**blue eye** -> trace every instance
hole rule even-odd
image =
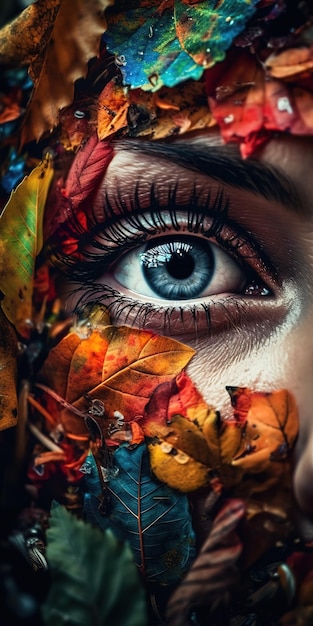
[[[224,293],[240,293],[245,285],[247,278],[244,271],[233,258],[219,247],[211,242],[200,237],[194,236],[173,235],[154,239],[142,246],[138,247],[127,253],[115,264],[111,271],[115,280],[126,289],[141,295],[166,300],[191,300],[206,296]]]

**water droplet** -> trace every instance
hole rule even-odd
[[[230,114],[225,117],[224,118],[224,123],[229,124],[233,122],[234,120],[235,119],[233,114]]]
[[[78,119],[83,119],[85,116],[85,112],[78,110],[77,109],[74,113],[74,117]]]
[[[184,464],[188,463],[190,457],[186,454],[180,451],[177,455],[173,457],[177,463],[182,464]]]
[[[281,96],[283,97],[278,98],[277,103],[277,107],[278,111],[282,112],[286,112],[290,114],[294,113],[293,112],[293,109],[291,104],[289,98],[285,96]]]
[[[126,61],[126,57],[124,55],[120,55],[115,58],[115,63],[119,66],[126,66],[127,62]]]
[[[148,37],[151,39],[153,37],[154,33],[153,27],[150,24],[149,29]]]
[[[160,446],[161,450],[166,454],[170,454],[171,450],[172,452],[173,446],[171,444],[165,441],[163,441]]]

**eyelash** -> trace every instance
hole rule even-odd
[[[149,316],[163,314],[163,326],[169,329],[173,308],[140,302],[126,296],[106,284],[99,284],[95,281],[110,269],[116,260],[121,258],[124,253],[141,245],[149,239],[167,232],[180,232],[179,213],[185,215],[188,233],[214,240],[244,266],[247,273],[247,279],[258,274],[247,261],[254,261],[271,280],[277,280],[277,273],[265,253],[249,233],[228,218],[230,201],[221,190],[213,197],[209,191],[205,201],[201,200],[195,188],[185,207],[176,203],[177,185],[169,189],[166,206],[161,206],[154,186],[151,187],[149,208],[142,206],[138,186],[136,186],[133,197],[126,203],[118,191],[115,200],[115,211],[107,195],[105,199],[105,221],[99,222],[93,212],[90,217],[88,225],[85,229],[73,215],[70,221],[70,236],[77,240],[77,255],[68,255],[56,250],[55,255],[59,267],[70,281],[79,285],[72,293],[85,291],[79,298],[75,312],[77,316],[86,303],[105,302],[116,322],[122,316],[126,324],[128,317],[132,317],[132,323],[146,326]],[[194,306],[189,306],[188,311],[196,327],[199,310],[205,315],[207,327],[211,327],[211,310],[213,306],[225,307],[225,301],[215,303],[212,297],[209,303],[201,302]],[[238,298],[227,296],[227,303],[235,308],[238,314]],[[183,325],[184,319],[185,307],[175,308]],[[225,309],[225,316],[232,326],[231,314]],[[222,236],[225,228],[231,231],[232,235]],[[245,257],[242,252],[245,245],[250,253]]]

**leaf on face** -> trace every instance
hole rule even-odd
[[[132,449],[122,446],[114,452],[113,461],[115,468],[119,470],[117,475],[108,482],[106,490],[110,496],[109,509],[107,515],[100,514],[98,509],[101,487],[95,462],[91,454],[86,458],[89,468],[85,475],[86,485],[89,492],[85,499],[84,510],[87,520],[104,528],[110,528],[119,539],[128,541],[132,549],[137,565],[148,581],[168,584],[177,582],[184,575],[195,555],[194,538],[188,501],[186,496],[175,491],[151,476],[147,451],[144,443]]]
[[[22,335],[26,332],[26,320],[32,320],[32,287],[35,259],[43,244],[42,230],[43,216],[47,195],[53,174],[53,170],[48,156],[44,161],[35,168],[28,177],[24,179],[12,193],[0,218],[1,239],[0,244],[0,289],[3,295],[1,305],[3,311],[9,320],[14,324]]]
[[[90,407],[90,400],[97,399],[104,403],[106,419],[112,422],[114,411],[120,411],[128,422],[143,415],[144,408],[157,385],[169,380],[180,372],[195,353],[192,349],[173,339],[156,335],[152,332],[134,329],[124,326],[118,327],[108,326],[99,331],[95,331],[86,339],[80,339],[77,334],[71,333],[52,349],[42,371],[42,379],[54,390],[83,413],[87,413]],[[62,419],[66,430],[79,434],[85,432],[84,421],[67,410],[63,412]],[[89,401],[84,395],[88,393]]]
[[[24,143],[34,139],[39,139],[44,132],[49,131],[58,123],[59,110],[72,103],[74,92],[74,81],[86,75],[88,61],[99,54],[100,40],[106,26],[104,11],[112,2],[112,0],[65,0],[61,2],[41,1],[35,16],[34,25],[40,41],[39,51],[30,49],[28,56],[30,64],[30,75],[34,82],[34,91],[27,111],[22,138]],[[48,30],[41,33],[38,24],[49,20]],[[51,13],[54,4],[60,5],[57,12]],[[24,30],[19,32],[19,40],[24,38]]]
[[[0,308],[0,430],[6,429],[16,425],[17,419],[17,399],[16,388],[17,366],[17,339],[14,330]]]
[[[184,413],[192,407],[196,413],[197,401],[200,397],[200,411],[202,397],[198,392],[185,394],[186,406],[182,402],[183,397],[178,398],[179,388],[177,382],[184,378],[186,388],[187,380],[190,381],[189,392],[195,387],[186,375],[182,374],[171,381],[160,384],[155,390],[145,408],[144,415],[140,423],[144,433],[149,441],[148,447],[150,456],[151,469],[158,478],[173,488],[186,493],[196,490],[208,483],[208,471],[210,458],[208,446],[205,438],[198,425],[185,418]],[[183,414],[170,414],[169,407],[173,409],[181,410]]]
[[[299,425],[297,408],[293,395],[287,390],[281,390],[270,393],[255,392],[244,388],[231,388],[230,393],[232,404],[236,412],[240,406],[244,403],[247,422],[245,451],[234,458],[232,465],[240,468],[245,472],[252,472],[257,473],[270,470],[275,471],[275,463],[284,460],[291,449],[297,436]]]
[[[47,556],[51,578],[49,593],[42,608],[43,623],[47,626],[63,625],[70,623],[74,626],[85,626],[93,624],[122,624],[126,626],[145,626],[147,622],[144,592],[140,584],[132,554],[128,546],[117,540],[109,530],[104,533],[77,519],[62,506],[52,507],[49,529],[47,531]]]

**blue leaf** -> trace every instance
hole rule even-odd
[[[170,584],[178,582],[189,568],[195,556],[195,536],[192,527],[187,496],[175,491],[151,476],[148,454],[144,443],[133,449],[121,445],[114,455],[114,465],[119,470],[118,475],[110,480],[105,491],[110,497],[108,515],[101,514],[98,508],[100,503],[102,490],[95,461],[92,455],[88,456],[84,465],[85,479],[88,491],[85,496],[84,509],[85,518],[90,522],[104,529],[110,528],[119,540],[128,540],[133,552],[135,560],[147,581],[155,583]]]

